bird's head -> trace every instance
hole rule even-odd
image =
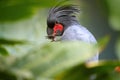
[[[47,20],[47,32],[48,36],[47,37],[48,39],[52,39],[52,41],[54,41],[56,36],[62,36],[65,30],[70,26],[75,24],[76,22],[77,24],[76,16],[73,14],[79,12],[79,9],[75,7],[77,6],[69,5],[65,5],[63,6],[58,6],[51,9],[50,9]]]

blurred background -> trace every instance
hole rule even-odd
[[[119,22],[120,14],[119,16],[120,10],[118,9],[120,6],[116,4],[120,3],[119,0],[114,0],[116,1],[110,0],[91,0],[93,1],[89,0],[79,0],[82,11],[81,9],[82,13],[83,11],[82,18],[80,18],[81,23],[89,29],[95,36],[98,41],[102,38],[106,36],[110,36],[110,40],[105,48],[100,54],[100,59],[105,60],[112,60],[117,59],[116,50],[116,44],[118,43],[116,43],[119,37],[119,29],[120,27]]]
[[[60,45],[58,49],[53,45],[49,45],[50,41],[45,36],[47,35],[46,30],[47,24],[46,26],[46,21],[48,13],[48,10],[52,7],[60,3],[61,4],[72,4],[79,5],[80,9],[80,15],[79,13],[78,18],[79,20],[81,25],[85,26],[95,36],[98,42],[99,45],[99,42],[101,47],[102,45],[102,50],[100,53],[100,60],[119,60],[120,58],[120,5],[120,0],[32,0],[0,0],[0,76],[1,74],[0,79],[5,80],[7,80],[11,78],[11,80],[24,80],[24,78],[29,80],[32,78],[36,77],[38,78],[34,80],[51,80],[53,79],[44,78],[45,76],[49,77],[55,75],[55,73],[66,68],[65,63],[66,65],[68,64],[70,69],[71,67],[73,70],[75,66],[84,62],[86,58],[81,61],[77,60],[77,55],[75,61],[69,55],[56,55],[54,49],[54,47],[56,51],[61,51],[61,53],[66,53],[60,47]],[[65,50],[68,52],[72,49],[69,47]],[[55,66],[56,63],[59,63],[60,65]],[[78,53],[78,49],[75,49],[77,54]],[[49,52],[53,53],[52,55],[48,54]],[[72,64],[76,61],[80,63],[78,63]],[[71,54],[73,54],[74,50],[73,53],[71,50]],[[42,53],[46,53],[47,54],[42,54]],[[63,79],[58,79],[61,80],[65,80]],[[71,80],[75,80],[76,79],[71,79]],[[67,46],[71,46],[69,45],[67,44]],[[69,60],[73,60],[73,62],[71,61]],[[8,78],[5,76],[9,76]],[[61,46],[63,46],[62,43]],[[58,57],[60,58],[55,58]],[[70,59],[65,59],[68,58]]]

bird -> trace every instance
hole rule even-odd
[[[80,8],[79,10],[78,6],[74,5],[63,5],[61,6],[56,6],[50,9],[48,13],[47,22],[47,28],[46,30],[47,34],[47,38],[51,40],[52,41],[83,41],[89,43],[97,44],[97,42],[95,38],[91,32],[85,27],[80,24],[79,20],[77,20],[76,14],[80,12]],[[98,51],[94,56],[86,61],[87,63],[90,62],[98,62],[99,58],[99,56]]]

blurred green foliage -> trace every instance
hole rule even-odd
[[[117,55],[119,58],[120,60],[120,38],[119,38],[116,44],[117,46],[116,45],[116,50],[118,54]]]
[[[101,50],[103,50],[107,44],[110,38],[106,37],[102,39],[98,42],[98,46],[96,45],[89,44],[82,42],[51,42],[49,41],[45,38],[46,34],[46,22],[47,12],[48,8],[60,2],[59,0],[6,0],[0,0],[0,80],[102,80],[118,80],[120,79],[120,75],[119,73],[115,71],[115,67],[120,65],[120,62],[115,61],[105,62],[101,62],[97,65],[93,63],[94,64],[85,65],[85,61],[94,55],[98,48]],[[119,23],[120,19],[119,8],[119,4],[120,2],[116,0],[112,1],[113,0],[107,0],[108,6],[110,10],[109,17],[109,23],[113,29],[120,31],[119,30],[120,28]],[[116,45],[116,50],[119,60],[120,58],[120,40],[117,40]],[[79,4],[77,0],[73,1],[72,2]],[[93,66],[95,67],[90,67]]]
[[[31,0],[1,0],[0,3],[0,12],[1,10],[0,15],[0,22],[11,21],[15,21],[23,18],[27,18],[31,16],[37,11],[40,9],[38,8],[47,7],[48,7],[56,3],[56,1],[52,0],[33,0],[35,1]]]
[[[111,0],[107,0],[109,6],[110,12],[109,21],[111,25],[112,28],[118,31],[120,31],[120,9],[119,11],[120,8],[120,4],[119,6],[120,2],[119,0],[113,0],[115,1]]]

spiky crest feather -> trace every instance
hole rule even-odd
[[[77,20],[74,18],[76,18],[74,14],[79,12],[79,8],[78,10],[77,6],[73,5],[66,5],[62,6],[57,6],[53,8],[49,11],[49,14],[47,19],[47,23],[48,27],[52,28],[55,23],[63,23],[64,26],[64,21],[68,21]]]

